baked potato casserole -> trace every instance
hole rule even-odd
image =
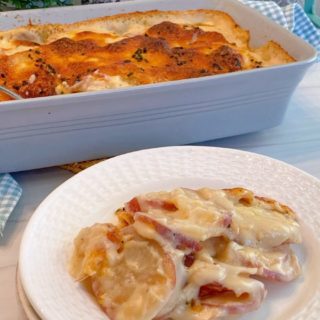
[[[298,259],[289,244],[301,242],[300,227],[295,214],[290,208],[272,199],[257,196],[251,191],[243,188],[223,189],[214,189],[204,188],[197,190],[179,188],[171,191],[155,192],[136,196],[115,212],[118,220],[116,224],[104,223],[96,224],[81,230],[75,240],[70,266],[70,273],[78,281],[86,283],[109,318],[113,320],[149,320],[153,319],[172,320],[208,320],[229,318],[258,309],[265,298],[267,293],[264,281],[290,282],[301,274]]]
[[[70,24],[58,24],[30,25],[0,32],[0,84],[16,92],[24,98],[30,98],[117,88],[222,74],[232,72],[289,63],[295,60],[278,44],[270,40],[258,48],[251,48],[249,44],[250,36],[249,32],[240,27],[228,14],[220,11],[200,9],[183,11],[156,11],[136,12],[103,17]],[[0,93],[0,101],[10,100],[8,96]]]

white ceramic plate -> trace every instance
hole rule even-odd
[[[254,190],[257,194],[271,197],[287,204],[297,212],[303,224],[303,245],[296,249],[303,267],[303,276],[294,283],[268,285],[268,297],[259,310],[241,318],[246,320],[303,319],[320,319],[320,275],[318,267],[320,263],[319,253],[320,239],[320,182],[311,176],[293,167],[278,161],[255,154],[234,150],[209,147],[170,147],[141,151],[127,154],[105,161],[90,168],[75,176],[63,184],[48,196],[39,207],[29,222],[22,241],[20,257],[20,269],[22,282],[27,295],[34,308],[43,319],[64,320],[108,319],[90,295],[68,275],[67,266],[74,238],[81,228],[97,222],[103,222],[113,220],[113,211],[136,194],[178,187],[200,187],[205,186],[218,188],[241,186]]]

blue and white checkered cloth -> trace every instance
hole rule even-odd
[[[259,11],[274,21],[278,23],[292,32],[303,39],[314,47],[315,47],[320,55],[320,31],[316,28],[307,15],[299,3],[292,3],[298,1],[290,0],[276,0],[277,4],[273,1],[239,0],[249,6]],[[282,4],[286,4],[285,6],[281,6]]]
[[[320,32],[312,23],[300,5],[302,4],[302,0],[283,0],[267,1],[245,0],[239,0],[247,5],[258,10],[263,14],[288,29],[314,46],[320,54]],[[4,227],[11,213],[15,207],[22,193],[22,189],[14,179],[8,174],[0,174],[0,236],[2,236]],[[92,2],[115,2],[118,0],[100,0],[98,1],[92,0]]]
[[[14,179],[8,174],[0,174],[0,236],[3,236],[3,231],[6,223],[11,213],[15,207],[20,198],[22,193],[22,189]]]

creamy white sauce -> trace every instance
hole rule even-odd
[[[151,193],[139,198],[142,205],[145,200],[162,199],[160,200],[169,201],[176,206],[178,210],[174,212],[167,212],[161,208],[150,208],[144,213],[161,224],[166,226],[173,230],[198,241],[203,241],[211,237],[219,236],[223,234],[231,236],[229,233],[227,223],[223,220],[230,218],[233,214],[233,205],[231,201],[227,199],[225,195],[222,191],[218,190],[203,189],[196,191],[185,189],[176,189],[167,193]]]
[[[62,94],[78,92],[82,92],[97,91],[107,89],[119,88],[124,87],[130,86],[130,84],[122,79],[120,76],[116,76],[102,75],[89,75],[85,77],[80,81],[75,83],[74,85],[70,86],[65,81],[58,85],[55,90],[57,94]]]
[[[144,240],[136,240],[132,239],[125,243],[123,251],[119,256],[117,263],[110,268],[106,268],[105,272],[101,275],[94,277],[95,286],[104,293],[102,297],[102,303],[105,308],[114,308],[118,319],[137,320],[135,319],[147,320],[152,319],[159,314],[159,313],[172,297],[176,290],[175,269],[174,261],[169,256],[165,259],[166,252],[162,253],[163,250],[158,250],[156,245]]]
[[[227,316],[231,313],[244,313],[258,308],[266,294],[264,284],[250,276],[257,275],[272,278],[274,274],[279,275],[280,280],[289,281],[298,276],[300,270],[297,258],[289,249],[289,245],[277,246],[285,241],[299,242],[301,236],[298,223],[291,218],[276,211],[268,205],[256,201],[251,207],[243,205],[232,197],[226,191],[204,188],[196,191],[178,188],[170,192],[151,193],[136,197],[142,212],[135,212],[135,220],[123,237],[125,250],[119,252],[118,247],[110,241],[99,237],[106,230],[100,225],[96,225],[96,229],[90,231],[86,242],[80,244],[80,251],[94,251],[102,248],[107,251],[107,260],[110,267],[102,269],[103,273],[96,276],[95,269],[85,268],[85,274],[93,275],[95,282],[94,287],[100,288],[105,294],[97,299],[106,307],[115,309],[118,319],[149,320],[156,317],[171,318],[175,320],[210,320]],[[210,285],[229,290],[225,295],[216,294],[206,297],[199,297],[201,286]],[[195,253],[195,259],[189,267],[184,266],[185,254],[189,253],[194,244],[201,242],[201,250]],[[225,217],[232,218],[231,229],[222,223]],[[191,245],[182,250],[176,244],[186,244]],[[155,285],[146,282],[154,277]],[[119,302],[116,297],[123,294],[124,298]],[[100,76],[99,71],[92,76]]]
[[[267,278],[275,277],[279,280],[286,281],[290,281],[296,278],[300,273],[300,268],[298,260],[288,245],[270,249],[256,248],[247,247],[240,245],[232,241],[228,243],[227,247],[220,257],[224,262],[236,265],[249,265],[257,267],[257,274]]]
[[[223,304],[223,303],[218,307],[209,307],[201,306],[199,312],[194,312],[190,306],[191,301],[197,301],[200,287],[207,284],[216,283],[233,291],[238,298],[244,293],[248,294],[249,297],[245,303],[260,304],[265,296],[266,291],[262,283],[249,277],[250,274],[255,274],[257,269],[253,268],[235,267],[220,262],[208,263],[197,259],[188,271],[188,284],[183,288],[177,305],[173,311],[169,314],[173,319],[178,320],[188,319],[192,320],[199,319],[209,319],[214,315],[219,317],[227,314]],[[228,303],[227,297],[224,303]]]
[[[169,254],[173,261],[175,265],[176,271],[176,282],[175,287],[171,294],[168,298],[163,308],[159,311],[158,316],[159,317],[163,316],[169,313],[176,305],[181,293],[181,291],[187,280],[187,272],[183,262],[184,256],[184,252],[174,249],[171,243],[163,238],[162,236],[151,227],[139,221],[135,221],[134,228],[138,234],[147,239],[154,240],[160,244],[161,244],[165,251]]]
[[[236,240],[243,245],[250,246],[268,248],[276,247],[287,241],[294,242],[301,242],[301,233],[299,224],[294,220],[276,211],[271,210],[267,208],[256,206],[247,207],[247,206],[238,205],[236,209],[236,213],[233,215],[232,228],[236,235]]]
[[[36,75],[34,74],[33,74],[29,77],[28,81],[30,85],[31,84],[34,83],[36,79]]]

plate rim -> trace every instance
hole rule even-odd
[[[16,287],[18,299],[18,301],[20,304],[25,315],[28,320],[41,320],[41,319],[35,311],[26,294],[22,284],[19,269],[19,263],[16,268]]]

